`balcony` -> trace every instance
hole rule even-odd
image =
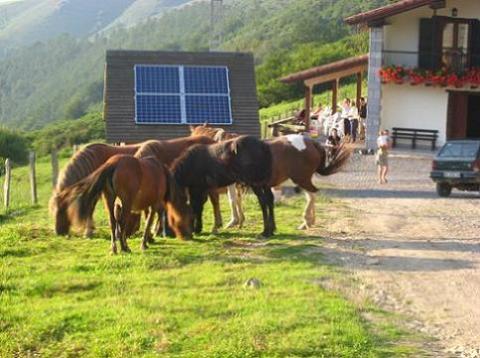
[[[383,62],[385,67],[394,66],[400,66],[406,68],[412,69],[416,68],[420,69],[429,70],[435,72],[442,69],[446,70],[450,73],[455,73],[459,75],[463,74],[473,68],[478,66],[474,66],[473,64],[480,64],[480,56],[476,55],[466,54],[461,51],[446,49],[441,52],[434,53],[405,51],[393,51],[387,50],[383,51]]]

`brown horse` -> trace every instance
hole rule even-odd
[[[341,146],[327,163],[327,152],[325,148],[317,142],[309,138],[294,134],[266,141],[272,153],[272,175],[269,182],[269,187],[275,187],[290,179],[300,187],[306,191],[306,196],[307,202],[303,216],[303,222],[298,229],[304,229],[312,227],[315,222],[315,194],[318,190],[313,184],[311,180],[314,173],[317,173],[323,176],[328,176],[336,173],[346,164],[349,159],[351,153],[351,149],[345,146]],[[204,125],[192,128],[192,135],[206,135],[216,138],[221,138],[223,129],[210,127]],[[237,192],[236,199],[241,202],[240,194]],[[241,205],[235,204],[237,210],[241,210]]]
[[[111,247],[112,253],[117,254],[116,240],[120,240],[121,250],[125,252],[130,252],[127,242],[126,223],[127,218],[132,212],[139,213],[144,211],[148,213],[141,248],[146,250],[148,242],[151,237],[151,227],[156,213],[161,212],[166,207],[168,211],[168,219],[177,236],[182,239],[190,239],[192,235],[192,216],[185,192],[179,189],[169,172],[168,168],[154,157],[139,158],[126,155],[115,155],[91,174],[77,183],[65,189],[57,195],[59,202],[68,207],[68,213],[71,222],[83,223],[92,216],[94,209],[99,198],[102,193],[109,213],[111,236]],[[115,205],[117,198],[122,205]]]
[[[168,165],[186,149],[195,144],[203,143],[208,144],[214,140],[200,136],[195,137],[188,137],[162,141],[149,141],[139,144],[123,146],[115,146],[98,143],[88,145],[75,154],[61,173],[56,187],[50,200],[50,208],[55,220],[55,232],[59,235],[68,235],[71,224],[67,213],[68,207],[61,206],[58,199],[58,193],[89,175],[107,161],[111,157],[118,154],[133,155],[141,148],[143,148],[140,156],[154,155],[160,161]],[[138,230],[140,217],[135,214],[126,221],[130,222],[128,231],[132,233]],[[84,223],[86,236],[91,236],[93,232],[93,218],[86,218]],[[218,198],[212,198],[217,201],[214,205],[218,205]]]

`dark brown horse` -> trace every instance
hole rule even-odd
[[[261,235],[265,237],[271,236],[274,230],[273,209],[273,196],[267,184],[270,180],[272,167],[272,159],[270,150],[265,143],[251,136],[239,136],[241,137],[210,145],[197,145],[190,148],[179,158],[175,161],[172,167],[173,176],[179,185],[188,189],[191,203],[195,218],[194,232],[198,233],[202,231],[202,216],[203,208],[209,190],[225,187],[237,182],[252,187],[259,200],[262,210],[264,225],[264,229]]]
[[[122,251],[130,252],[127,242],[126,221],[131,212],[139,213],[147,211],[147,219],[141,247],[146,250],[151,234],[151,228],[155,215],[167,207],[169,223],[179,238],[184,239],[191,239],[192,218],[191,210],[187,203],[187,198],[184,190],[179,189],[169,172],[168,168],[154,157],[139,158],[126,155],[115,155],[91,174],[77,183],[65,189],[58,194],[58,199],[61,204],[67,206],[70,222],[84,223],[92,215],[97,202],[102,192],[109,213],[111,236],[111,245],[112,253],[117,254],[116,240],[120,241]],[[116,200],[119,200],[121,205],[115,205]]]
[[[203,143],[213,143],[213,140],[202,136],[188,137],[162,141],[149,141],[135,145],[119,146],[114,146],[98,143],[88,145],[74,155],[60,175],[57,185],[50,200],[50,208],[55,220],[55,232],[59,235],[68,235],[71,224],[67,213],[68,207],[61,206],[58,199],[58,193],[89,175],[107,161],[111,157],[118,154],[133,155],[141,149],[140,157],[153,155],[162,162],[168,165],[186,149],[194,144]],[[137,230],[140,222],[140,217],[135,214],[128,218],[129,226],[129,232],[133,233]],[[86,236],[91,236],[93,229],[93,218],[86,218],[84,223]],[[213,197],[216,201],[215,205],[218,205],[218,198]]]
[[[327,163],[327,152],[325,148],[317,142],[309,138],[304,137],[300,135],[287,135],[287,136],[265,141],[271,150],[272,156],[272,174],[268,184],[271,188],[277,186],[289,179],[306,191],[306,196],[307,202],[303,216],[303,222],[298,229],[305,229],[313,226],[315,222],[315,193],[319,190],[312,184],[312,178],[315,172],[325,177],[331,175],[342,169],[349,159],[351,153],[351,149],[345,146],[341,146]],[[191,129],[193,135],[205,135],[215,138],[221,138],[225,130],[204,125]],[[236,207],[236,211],[242,211],[240,194],[233,196],[238,202],[231,205]]]

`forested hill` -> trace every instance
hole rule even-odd
[[[196,2],[169,12],[166,16],[154,17],[135,27],[118,27],[103,35],[88,39],[64,35],[44,43],[39,42],[30,47],[16,50],[0,61],[0,122],[10,127],[29,129],[42,127],[46,123],[65,118],[77,118],[92,109],[99,109],[102,98],[103,76],[105,50],[118,48],[129,49],[208,50],[210,10],[208,2]],[[353,34],[354,30],[345,25],[342,20],[346,16],[391,2],[387,0],[233,0],[226,3],[224,21],[220,24],[223,35],[222,50],[254,51],[257,61],[257,79],[260,99],[262,106],[298,96],[294,88],[281,86],[276,79],[286,73],[366,51],[366,36]]]

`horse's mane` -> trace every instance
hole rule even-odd
[[[94,143],[86,146],[74,154],[65,168],[61,172],[57,181],[56,190],[58,192],[74,184],[89,175],[104,163],[112,156],[116,154],[129,154],[133,155],[140,145],[132,145],[120,147],[117,147],[101,143]]]

